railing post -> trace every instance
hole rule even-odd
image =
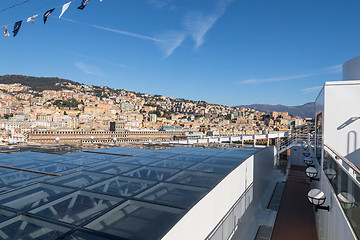
[[[277,147],[277,163],[276,163],[278,167],[280,164],[280,153],[279,155],[280,147],[280,133],[278,132]]]

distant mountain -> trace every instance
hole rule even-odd
[[[299,106],[294,106],[274,105],[262,104],[242,105],[236,107],[243,107],[248,108],[255,109],[259,111],[268,112],[276,111],[277,112],[287,112],[291,115],[293,116],[306,117],[314,118],[315,112],[315,104],[316,103],[312,102],[311,103],[307,103],[303,105]]]
[[[64,82],[69,83],[73,85],[77,85],[81,84],[70,80],[62,79],[54,77],[34,77],[22,75],[3,75],[5,76],[0,76],[0,84],[10,84],[19,83],[26,86],[29,86],[32,90],[40,92],[44,90],[61,90],[65,88],[66,90],[66,87],[62,86]]]

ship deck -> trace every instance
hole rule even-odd
[[[317,235],[314,212],[313,206],[310,203],[307,198],[307,194],[310,189],[309,181],[305,173],[306,167],[298,166],[291,166],[287,181],[284,190],[279,209],[273,230],[271,240],[286,240],[290,239],[295,240],[300,240],[307,239],[318,240]]]

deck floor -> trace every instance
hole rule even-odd
[[[291,166],[288,178],[284,190],[274,227],[271,239],[274,240],[301,240],[305,239],[310,240],[318,240],[317,235],[314,212],[313,206],[310,203],[307,198],[307,194],[310,189],[310,185],[305,174],[306,167],[296,166]]]

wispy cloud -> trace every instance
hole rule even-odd
[[[233,0],[217,0],[217,4],[212,14],[204,14],[200,12],[187,12],[182,19],[182,25],[184,29],[179,31],[169,31],[161,34],[156,37],[148,36],[136,33],[121,30],[92,24],[81,23],[68,18],[60,18],[63,20],[78,24],[89,26],[95,28],[131,37],[154,42],[164,54],[164,58],[168,58],[184,41],[189,36],[195,41],[195,45],[194,49],[196,49],[205,43],[205,37],[207,33],[213,26],[216,22],[225,12],[228,6]],[[172,4],[173,0],[148,0],[147,2],[156,8],[161,9],[166,8],[171,9],[175,8]]]
[[[174,51],[177,48],[181,45],[184,40],[186,36],[186,35],[184,32],[180,31],[171,31],[160,35],[161,39],[163,39],[163,41],[157,42],[157,44],[161,51],[163,51],[164,55],[164,58],[166,58],[170,56]]]
[[[115,33],[119,34],[136,38],[146,40],[157,42],[161,41],[162,40],[153,37],[139,34],[121,30],[105,27],[92,24],[89,24],[81,23],[77,21],[67,18],[60,18],[63,20],[78,24],[84,25],[99,29]]]
[[[149,0],[146,2],[155,8],[159,10],[162,10],[166,8],[167,9],[174,10],[176,9],[175,5],[172,4],[173,0]]]
[[[89,26],[100,29],[116,33],[120,34],[137,38],[145,40],[148,40],[156,42],[160,42],[161,40],[159,39],[147,36],[138,34],[125,31],[115,29],[106,27],[104,27],[96,25],[88,24]]]
[[[158,38],[162,40],[157,43],[157,44],[160,49],[164,54],[164,58],[169,57],[183,42],[189,36],[195,41],[195,45],[194,49],[196,49],[203,45],[205,41],[205,36],[215,23],[225,12],[228,6],[233,0],[218,0],[217,5],[213,13],[207,15],[200,12],[192,11],[185,14],[182,19],[182,25],[185,30],[177,31],[173,31],[165,32]],[[159,4],[159,6],[165,5],[169,1],[153,0],[149,0],[154,4]]]
[[[302,89],[301,92],[303,92],[305,94],[313,93],[315,92],[319,92],[319,90],[323,87],[321,86],[314,86],[316,87],[311,87]]]
[[[195,42],[195,50],[203,44],[205,40],[205,36],[210,29],[212,28],[215,23],[225,12],[229,3],[230,3],[234,0],[219,0],[217,6],[215,10],[212,14],[206,15],[200,12],[188,12],[183,18],[182,22],[185,28],[189,33]]]
[[[61,51],[77,56],[84,58],[85,58],[108,64],[116,66],[123,68],[133,69],[132,68],[132,67],[114,62],[98,58],[93,57],[86,55],[71,51],[63,50]]]
[[[342,64],[338,64],[340,65],[335,65],[328,67],[326,67],[319,70],[322,71],[323,71],[327,73],[338,73],[342,72]]]
[[[241,81],[237,83],[248,84],[264,83],[269,82],[276,82],[292,80],[307,78],[308,77],[315,76],[315,74],[303,74],[301,75],[295,75],[283,77],[265,78],[261,79],[255,78],[249,79],[242,81]]]
[[[235,82],[235,84],[255,84],[273,82],[277,82],[293,80],[297,80],[315,76],[337,73],[341,72],[341,66],[343,65],[335,65],[333,66],[327,67],[316,70],[310,73],[304,74],[293,75],[280,77],[264,78],[254,78],[248,79],[241,81]]]
[[[82,71],[87,74],[92,75],[99,76],[103,76],[103,75],[98,67],[97,67],[93,65],[89,65],[82,62],[75,62],[74,65]]]

